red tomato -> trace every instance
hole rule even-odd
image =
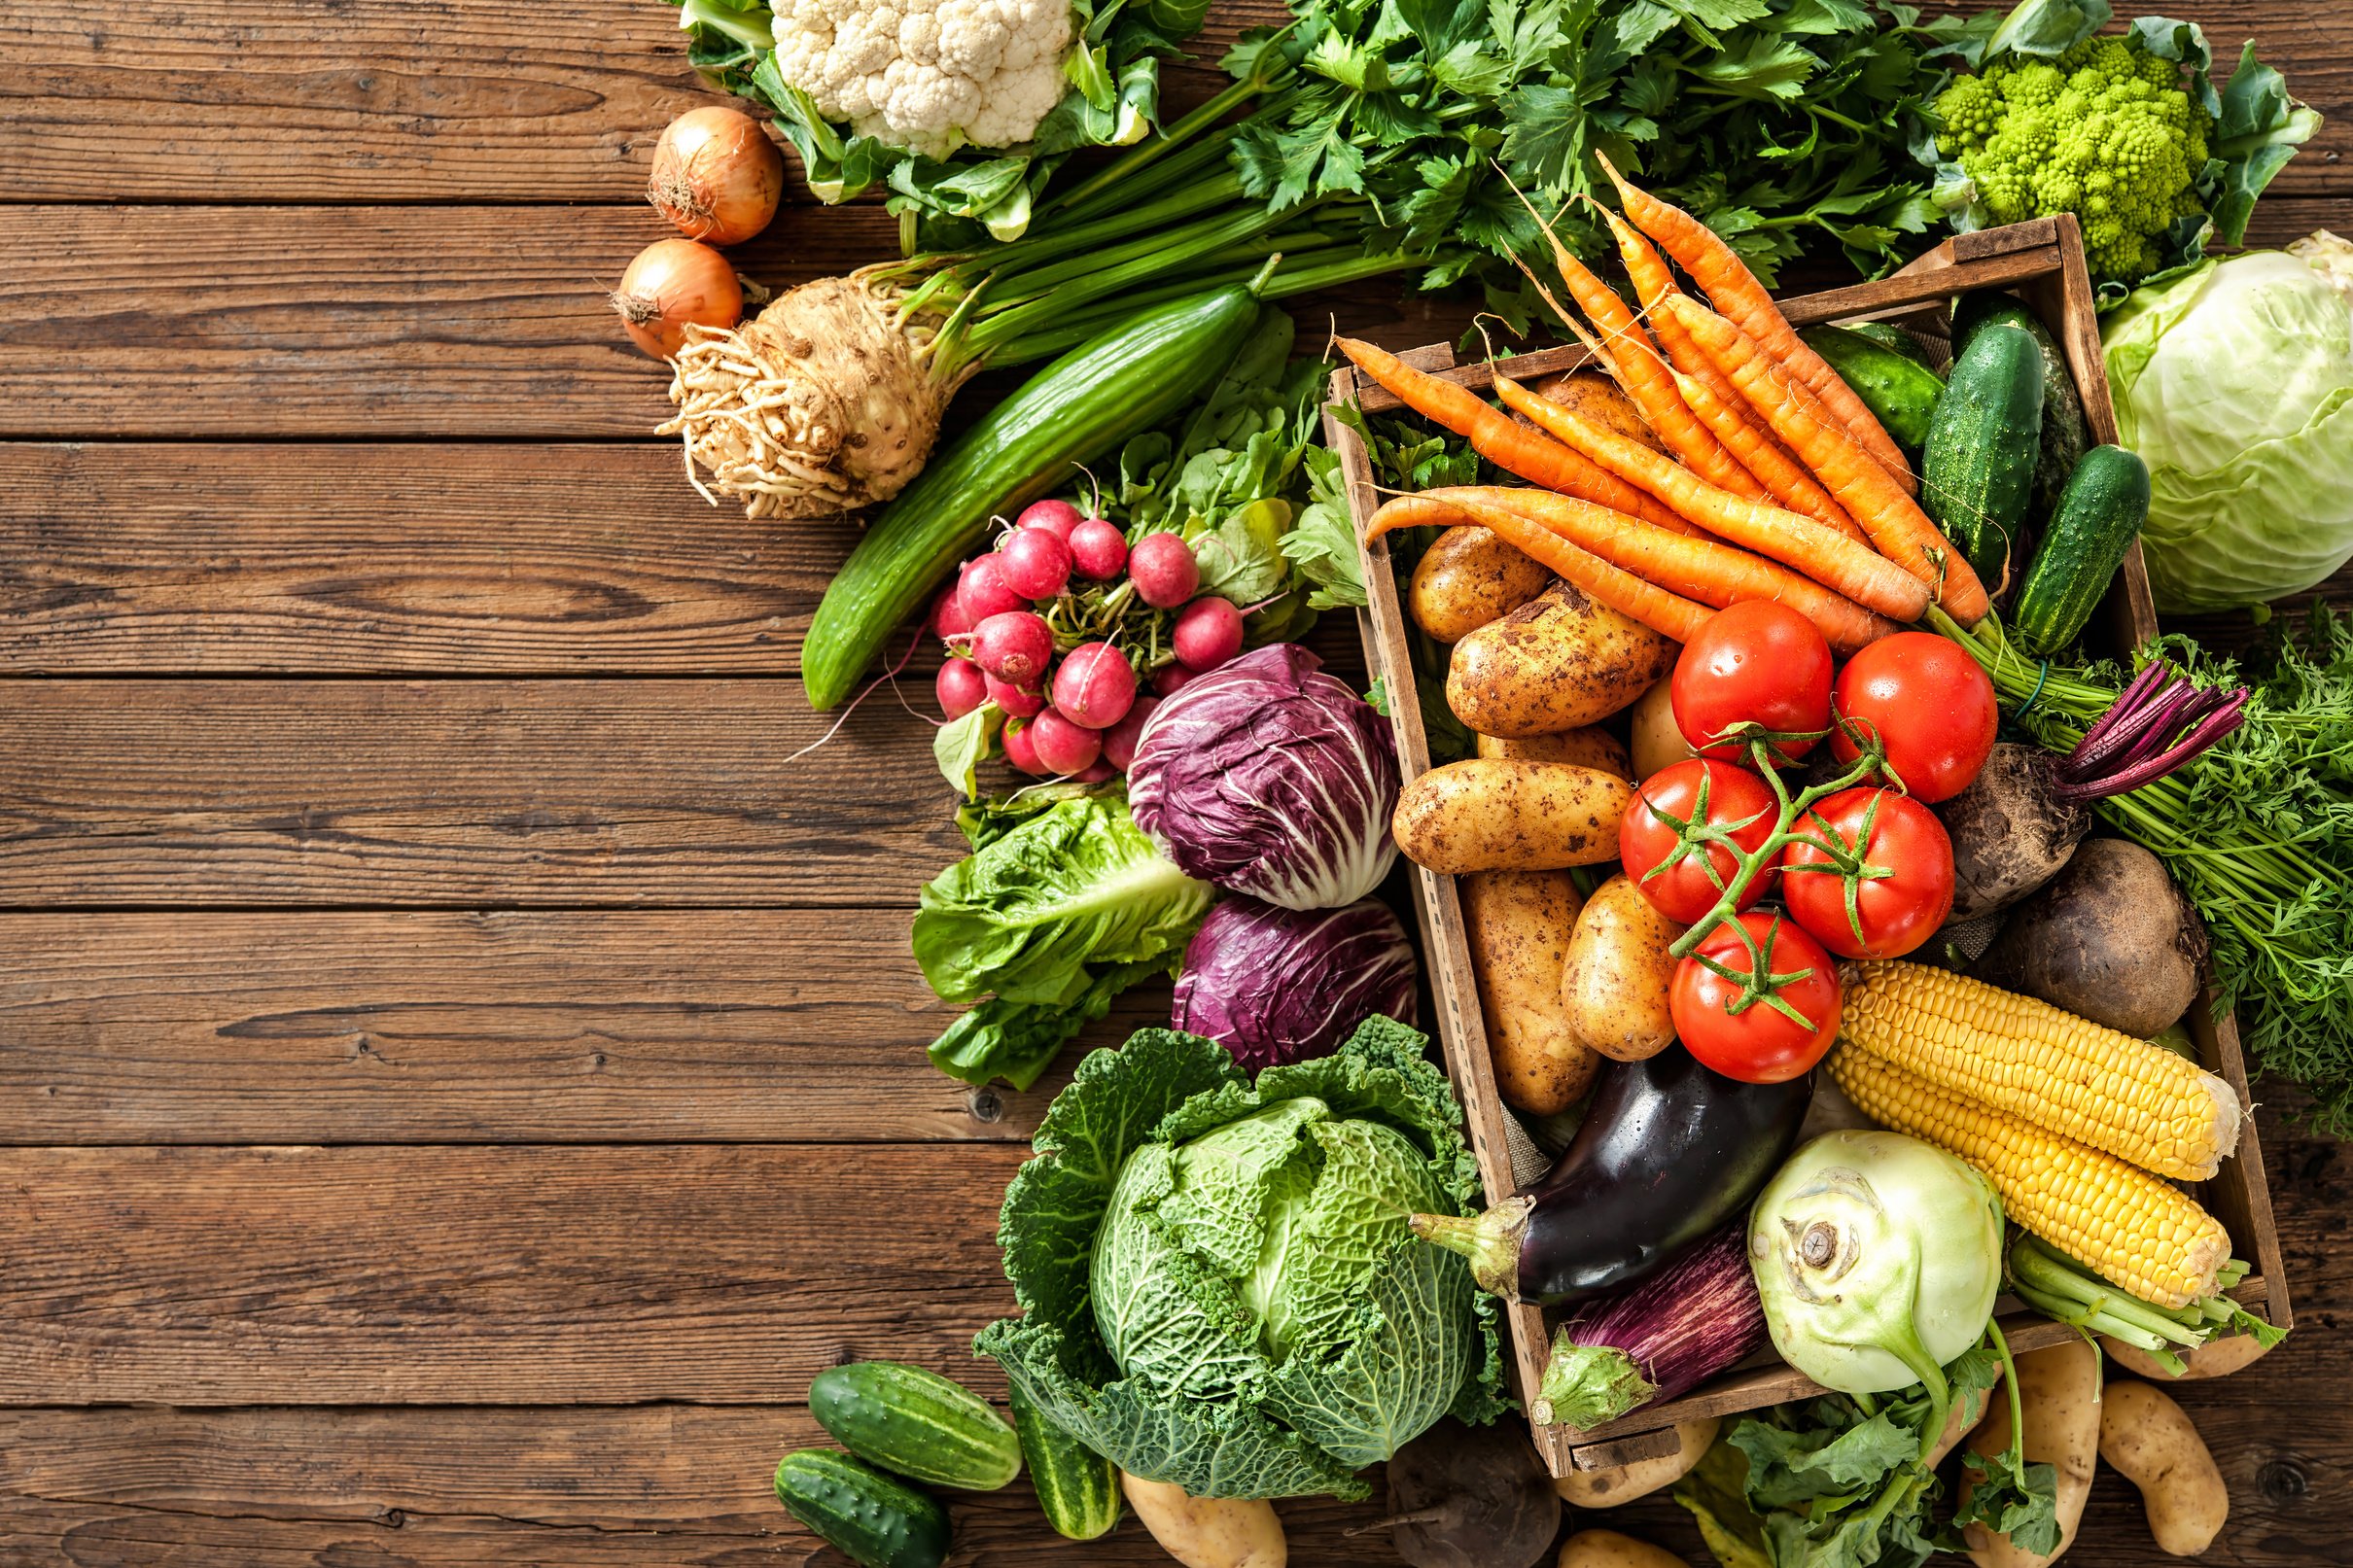
[[[1678,966],[1670,988],[1670,1013],[1681,1042],[1700,1062],[1719,1073],[1748,1083],[1780,1083],[1808,1073],[1827,1051],[1836,1033],[1842,995],[1833,958],[1813,938],[1776,913],[1752,910],[1719,925]],[[1771,995],[1750,996],[1748,980],[1723,977],[1702,961],[1704,958],[1738,977],[1775,976],[1781,980]]]
[[[1886,788],[1855,787],[1826,796],[1804,815],[1793,831],[1835,848],[1846,858],[1860,855],[1861,865],[1843,875],[1838,858],[1803,839],[1788,845],[1782,860],[1782,899],[1792,919],[1833,952],[1847,958],[1892,958],[1917,950],[1941,927],[1952,910],[1955,875],[1950,839],[1937,816],[1917,801]],[[1847,888],[1853,884],[1854,910],[1847,909]]]
[[[1949,799],[1973,783],[1991,752],[1999,714],[1990,681],[1973,658],[1949,640],[1931,633],[1906,632],[1888,636],[1859,651],[1839,674],[1834,693],[1836,712],[1883,744],[1887,771],[1914,799],[1929,803]],[[1830,736],[1834,757],[1851,764],[1860,749],[1842,729]]]
[[[1833,665],[1831,650],[1819,630],[1800,612],[1768,600],[1738,603],[1712,615],[1680,652],[1671,679],[1670,698],[1676,724],[1687,743],[1704,756],[1746,762],[1751,758],[1746,743],[1717,739],[1744,723],[1777,734],[1802,734],[1809,738],[1774,743],[1776,754],[1785,762],[1803,757],[1829,726]]]
[[[1777,820],[1777,800],[1758,774],[1715,760],[1689,758],[1663,769],[1642,783],[1621,819],[1619,837],[1624,871],[1652,905],[1670,920],[1690,925],[1713,908],[1738,866],[1734,851],[1724,843],[1711,843],[1666,867],[1681,841],[1676,822],[1703,821],[1726,829],[1743,854],[1753,854],[1772,835]],[[1770,876],[1760,873],[1744,890],[1739,905],[1744,908],[1761,894]],[[1703,782],[1707,792],[1703,809],[1701,802]]]

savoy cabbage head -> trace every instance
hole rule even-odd
[[[1459,1110],[1442,1074],[1422,1058],[1422,1035],[1390,1019],[1374,1016],[1334,1055],[1247,1075],[1215,1042],[1169,1030],[1141,1030],[1120,1050],[1092,1053],[1050,1109],[1003,1204],[999,1241],[1024,1316],[992,1324],[976,1342],[1051,1421],[1130,1473],[1203,1496],[1366,1495],[1356,1471],[1387,1458],[1444,1415],[1484,1422],[1502,1412],[1496,1310],[1458,1256],[1416,1243],[1405,1223],[1413,1211],[1465,1211],[1477,1198],[1477,1173],[1458,1131]]]

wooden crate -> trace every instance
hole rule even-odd
[[[2066,215],[1953,237],[1891,277],[1781,301],[1793,325],[1889,319],[1935,338],[1946,334],[1951,296],[1980,289],[2013,289],[2042,317],[2068,357],[2094,441],[2114,442],[2116,429],[2076,221]],[[1455,878],[1414,868],[1415,901],[1449,1070],[1462,1101],[1489,1202],[1500,1201],[1515,1191],[1504,1106],[1496,1096]],[[1619,1464],[1668,1451],[1674,1422],[1751,1410],[1815,1394],[1818,1385],[1768,1354],[1679,1399],[1647,1408],[1598,1429],[1533,1426],[1536,1446],[1554,1475]],[[2252,1272],[2234,1296],[2284,1328],[2291,1316],[2255,1124],[2248,1116],[2236,1155],[2197,1196],[2225,1225]],[[1362,547],[1369,607],[1359,617],[1369,664],[1392,694],[1392,722],[1406,779],[1429,770],[1429,751],[1417,702],[1407,626],[1386,540]],[[2159,628],[2137,544],[2119,571],[2097,622],[2110,646],[2122,651],[2154,636]],[[2189,1022],[2201,1060],[2249,1103],[2245,1067],[2233,1018],[2195,1006]],[[1361,439],[1326,411],[1326,437],[1339,453],[1358,534],[1380,502]],[[1514,1372],[1523,1391],[1531,1394],[1547,1358],[1548,1315],[1533,1306],[1507,1307]],[[2075,1332],[2004,1300],[2001,1328],[2016,1350],[2058,1343]],[[1456,366],[1452,349],[1440,343],[1404,354],[1408,363],[1478,391],[1493,381],[1485,364]],[[1350,366],[1333,376],[1333,401],[1355,400],[1366,412],[1394,411],[1399,401]],[[1516,358],[1510,367],[1522,381],[1585,364],[1589,355],[1573,346]]]

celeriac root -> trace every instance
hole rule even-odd
[[[891,499],[920,471],[936,438],[941,413],[970,369],[941,379],[931,374],[928,353],[933,323],[901,318],[895,291],[871,286],[864,272],[808,282],[779,296],[753,321],[731,331],[689,327],[669,393],[680,412],[655,432],[683,436],[690,484],[715,505],[720,494],[742,499],[749,517],[789,519],[833,515]]]

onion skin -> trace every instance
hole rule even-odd
[[[781,153],[755,120],[735,109],[714,105],[693,110],[677,118],[664,130],[654,152],[648,192],[649,201],[687,238],[717,245],[734,245],[757,235],[771,223],[782,197],[786,170]]]
[[[742,287],[724,258],[707,245],[685,239],[665,239],[649,246],[633,260],[610,300],[632,340],[650,357],[671,360],[685,344],[688,324],[726,330],[741,320],[743,308]]]

